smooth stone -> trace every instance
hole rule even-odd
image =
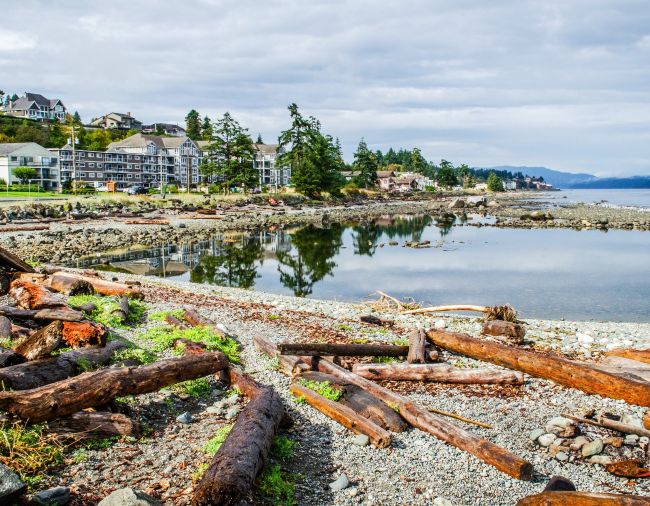
[[[558,438],[553,434],[548,433],[541,436],[537,439],[537,440],[540,445],[544,447],[548,447]]]
[[[206,408],[206,412],[210,414],[220,414],[222,410],[221,408],[214,406],[210,406]]]
[[[590,457],[587,461],[591,464],[593,464],[606,465],[612,463],[612,458],[608,456],[600,455]]]
[[[445,329],[446,327],[446,323],[444,320],[440,319],[439,319],[434,322],[434,328],[439,329]]]
[[[240,410],[237,406],[232,406],[234,407],[229,408],[225,415],[223,416],[228,420],[235,419],[238,415]]]
[[[0,503],[2,504],[7,503],[20,495],[26,490],[26,486],[20,479],[16,473],[0,462]]]
[[[148,495],[130,488],[125,488],[116,490],[99,502],[97,506],[162,506],[160,502],[154,498]]]
[[[368,436],[364,434],[359,434],[361,435],[358,435],[353,439],[352,444],[363,447],[364,446],[368,446],[370,441]]]
[[[177,421],[184,424],[191,424],[193,420],[192,414],[189,412],[185,412],[180,415],[176,417],[176,421]]]
[[[238,403],[239,397],[238,395],[232,395],[228,397],[227,397],[221,401],[224,405],[228,406],[232,406]]]
[[[453,503],[447,499],[441,496],[434,498],[432,505],[433,503],[433,506],[453,506]]]
[[[71,498],[70,495],[70,490],[68,487],[60,486],[34,494],[31,499],[35,504],[46,506],[63,506],[68,504]]]
[[[566,453],[561,451],[555,455],[555,459],[561,462],[565,462],[568,461],[569,457],[570,456]]]
[[[599,454],[603,451],[603,441],[599,439],[598,439],[586,444],[582,447],[581,452],[583,457],[590,457]]]
[[[552,433],[558,436],[565,437],[571,437],[575,436],[577,432],[577,428],[575,423],[567,418],[561,417],[554,417],[547,423],[545,429],[547,433]]]
[[[630,425],[637,427],[643,428],[643,423],[642,419],[635,416],[628,414],[626,414],[621,417],[621,423],[627,424]]]
[[[341,491],[349,486],[349,481],[348,477],[344,474],[341,474],[335,481],[330,483],[329,486],[330,490],[333,492]]]
[[[623,444],[624,440],[622,439],[624,438],[611,436],[612,437],[608,437],[603,440],[604,445],[610,445],[616,448],[620,448]]]
[[[539,429],[534,429],[529,435],[529,439],[534,442],[538,440],[538,438],[544,434],[546,433],[543,429],[537,428]]]
[[[586,437],[582,436],[578,436],[578,437],[574,439],[570,446],[571,450],[580,450],[585,444],[589,443],[589,441]]]
[[[635,434],[630,434],[625,436],[624,443],[626,445],[636,445],[639,441],[639,436]]]

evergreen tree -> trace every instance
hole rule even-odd
[[[503,181],[492,171],[487,178],[487,187],[488,191],[495,192],[503,192],[504,188]]]
[[[201,127],[201,140],[212,140],[213,136],[213,127],[210,118],[206,115],[203,120]]]
[[[209,146],[210,158],[215,162],[215,173],[220,176],[227,191],[231,186],[240,186],[245,189],[255,186],[258,181],[258,174],[253,163],[255,151],[252,140],[245,129],[227,112],[214,126],[214,143]]]
[[[201,137],[201,132],[200,115],[196,110],[192,109],[187,115],[185,119],[186,123],[186,132],[188,137],[193,140],[199,140]]]
[[[74,123],[79,124],[83,123],[82,122],[81,118],[78,112],[79,111],[75,111],[73,115],[73,119]]]
[[[354,155],[353,170],[357,173],[356,178],[357,185],[367,188],[374,186],[377,180],[377,172],[379,165],[375,154],[369,150],[365,140],[362,138]]]
[[[411,152],[410,159],[410,169],[414,172],[426,175],[429,168],[429,164],[422,154],[419,148],[415,147]]]
[[[457,178],[454,168],[453,164],[443,159],[436,173],[436,180],[441,186],[449,188],[454,186],[458,183]]]
[[[263,145],[264,143],[262,137],[260,133],[259,132],[255,143]]]

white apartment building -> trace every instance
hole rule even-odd
[[[285,186],[289,184],[291,180],[291,169],[288,167],[283,168],[276,165],[279,144],[254,144],[255,150],[254,166],[259,172],[259,182],[260,186]]]
[[[26,143],[6,143],[0,144],[0,177],[10,185],[22,182],[14,174],[14,169],[18,167],[30,167],[36,170],[36,177],[32,180],[32,184],[37,184],[45,190],[54,190],[58,188],[58,180],[59,176],[58,167],[58,157],[38,144],[31,142]]]

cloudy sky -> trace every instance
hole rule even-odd
[[[31,91],[62,99],[71,110],[78,110],[84,120],[112,111],[129,112],[144,122],[181,122],[191,107],[214,118],[229,110],[255,135],[260,132],[266,142],[273,142],[288,123],[287,104],[295,101],[305,113],[320,118],[325,131],[341,139],[348,160],[362,135],[372,148],[419,146],[427,157],[480,166],[501,165],[542,165],[563,170],[609,175],[650,174],[650,3],[646,0],[494,0],[412,0],[392,1],[282,0],[250,1],[186,0],[181,2],[141,0],[91,2],[66,0],[23,0],[2,3],[0,38],[0,88],[9,93]]]

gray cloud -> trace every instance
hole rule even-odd
[[[59,97],[86,119],[114,110],[134,113],[140,120],[181,122],[190,107],[216,118],[228,109],[256,134],[259,130],[268,143],[288,124],[286,105],[295,100],[307,114],[317,115],[326,131],[341,138],[348,158],[362,136],[375,148],[420,146],[428,159],[445,159],[477,165],[510,164],[544,165],[565,170],[589,171],[603,175],[650,174],[650,6],[645,0],[485,1],[468,0],[380,2],[271,0],[266,2],[197,0],[175,3],[152,0],[94,2],[25,0],[3,10],[3,26],[12,28],[0,32],[0,88],[12,92],[28,89]]]

